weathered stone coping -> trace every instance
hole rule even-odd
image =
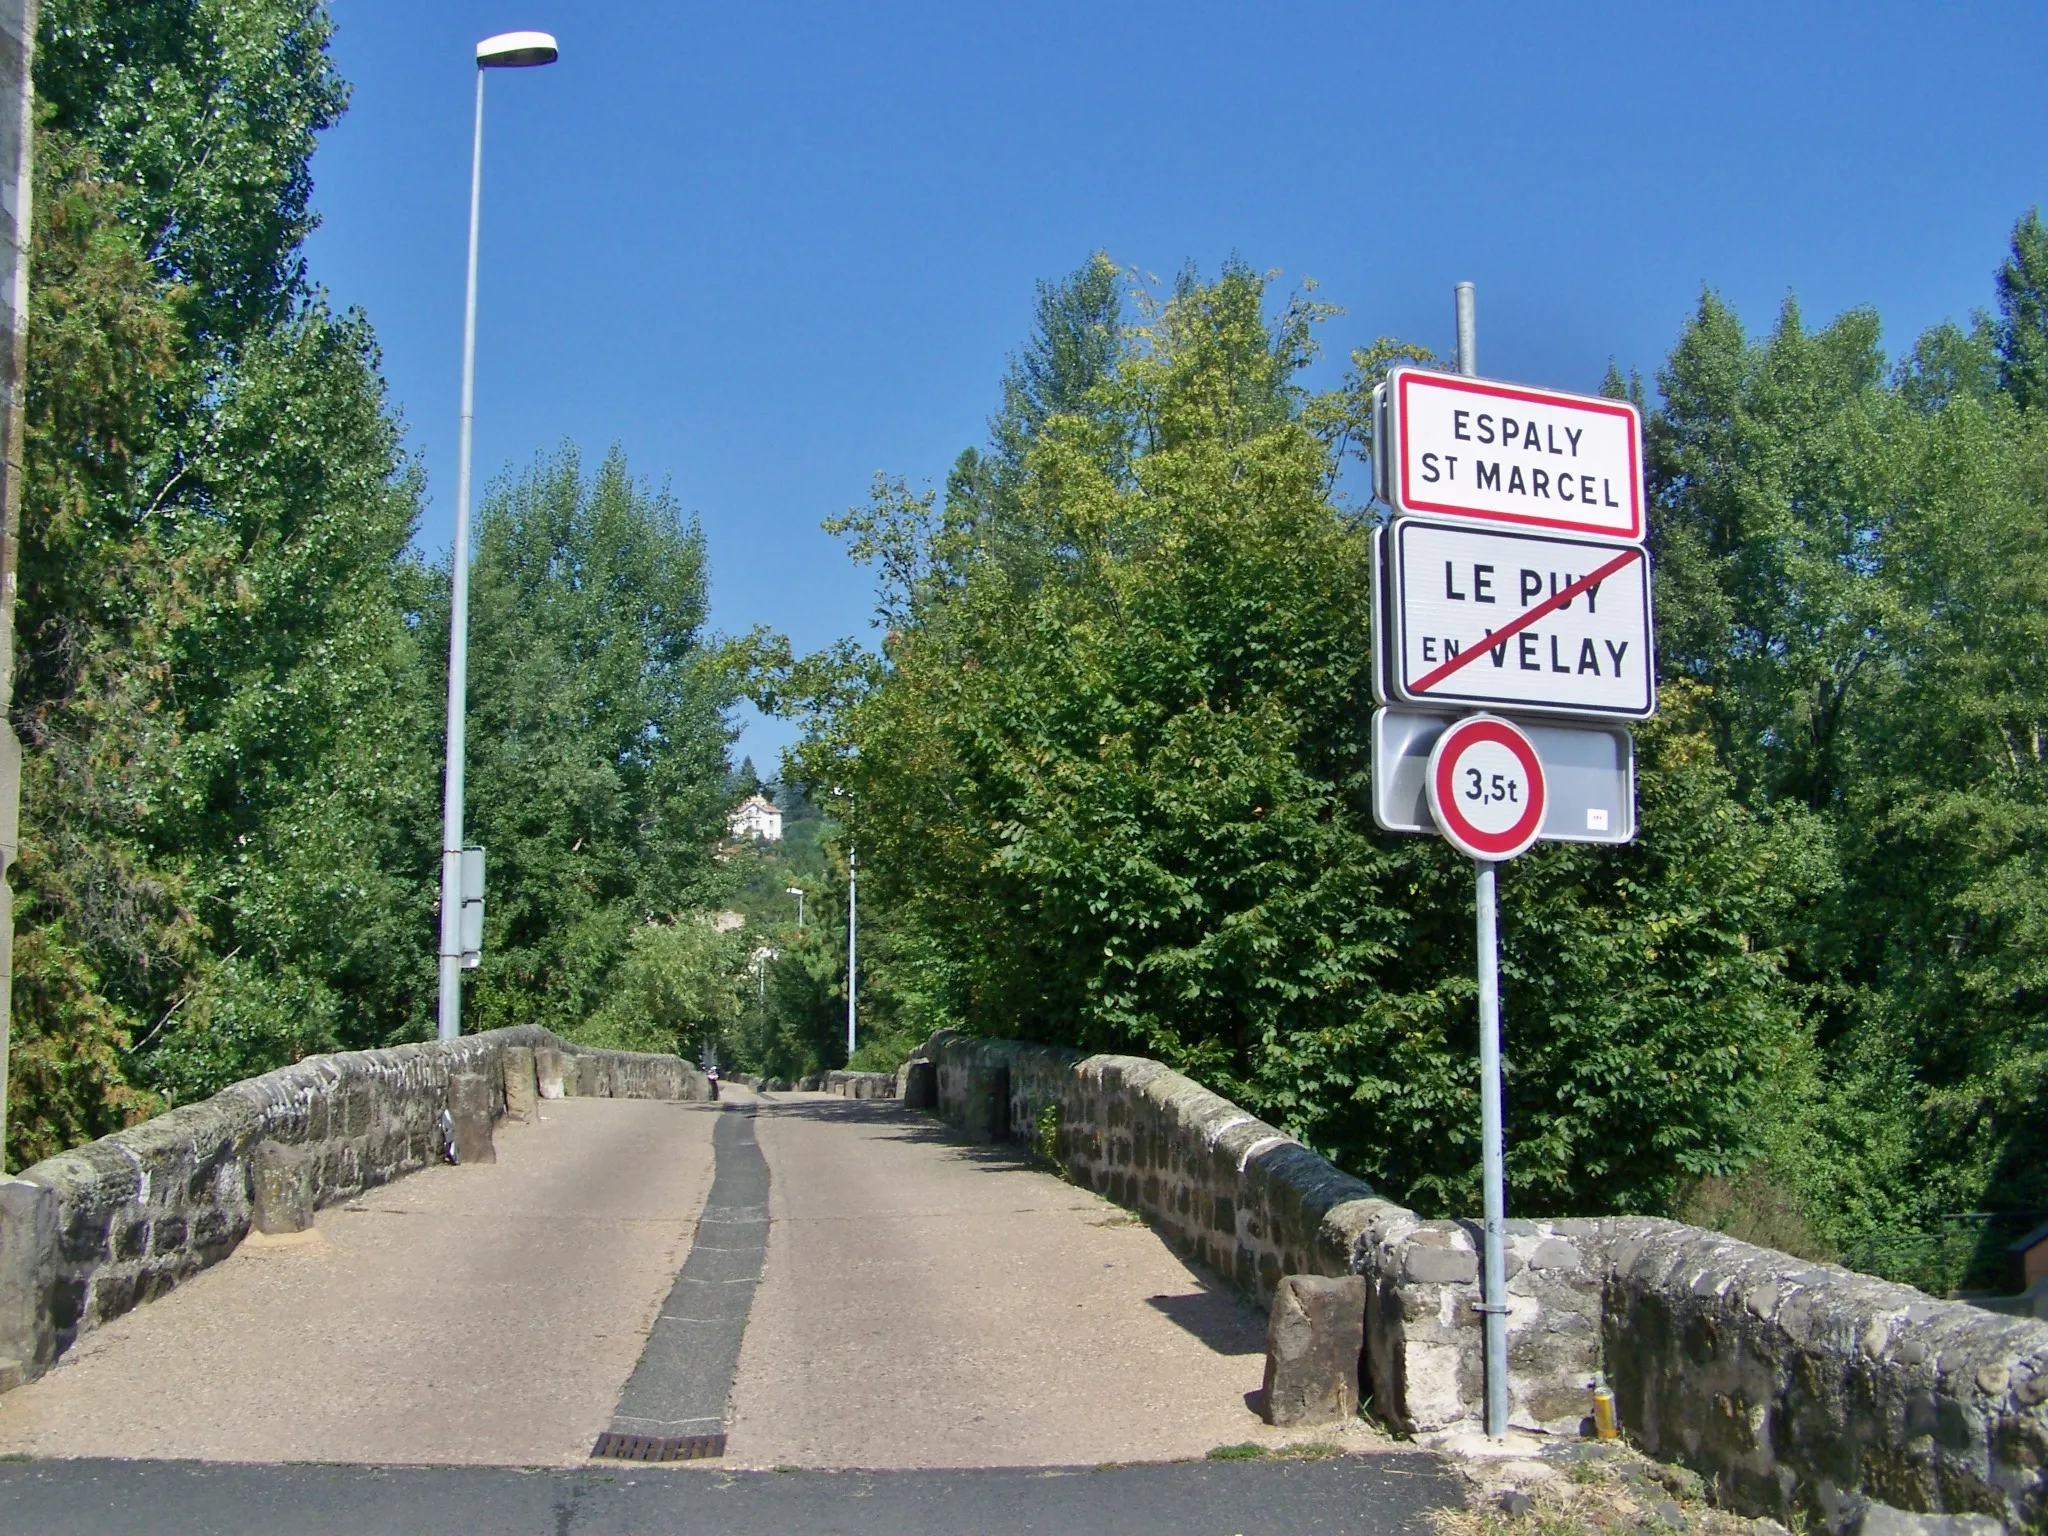
[[[1512,1422],[1566,1435],[1580,1433],[1596,1370],[1607,1375],[1624,1429],[1650,1453],[1692,1465],[1731,1507],[1788,1518],[1798,1512],[1848,1530],[1870,1500],[1909,1511],[1991,1514],[2014,1531],[2048,1529],[2048,1323],[2000,1315],[1658,1218],[1612,1217],[1507,1224]],[[1283,1273],[1358,1274],[1367,1278],[1366,1360],[1371,1412],[1399,1430],[1420,1433],[1476,1421],[1482,1412],[1483,1369],[1476,1222],[1427,1220],[1387,1200],[1280,1131],[1156,1061],[941,1033],[915,1056],[932,1064],[938,1112],[976,1138],[1041,1145],[1050,1108],[1054,1155],[1072,1180],[1140,1213],[1177,1248],[1264,1305]]]
[[[396,1048],[311,1057],[38,1163],[0,1185],[0,1391],[40,1374],[82,1333],[162,1293],[233,1251],[251,1227],[252,1155],[267,1140],[309,1149],[317,1205],[334,1203],[440,1160],[449,1078],[457,1072],[481,1072],[490,1086],[492,1118],[504,1115],[503,1054],[511,1045],[557,1053],[580,1069],[563,1077],[568,1093],[625,1098],[709,1098],[709,1081],[680,1058],[590,1049],[530,1026]]]

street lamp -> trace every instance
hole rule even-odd
[[[848,945],[847,978],[847,1056],[850,1063],[856,1048],[857,983],[857,852],[849,835],[848,846]],[[842,788],[834,788],[832,794],[847,797],[850,810],[855,798]]]
[[[804,926],[804,908],[805,892],[803,888],[792,886],[786,888],[785,893],[796,897],[798,906],[798,925],[800,932]]]
[[[506,33],[482,40],[476,47],[477,72],[469,230],[455,542],[452,559],[450,656],[448,680],[440,925],[438,1036],[445,1041],[459,1037],[463,950],[461,924],[463,897],[461,881],[467,650],[468,569],[481,162],[485,70],[552,64],[558,56],[556,41],[550,34],[529,31]]]

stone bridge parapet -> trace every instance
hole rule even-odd
[[[555,1059],[562,1093],[625,1098],[709,1099],[709,1080],[678,1058],[591,1049],[528,1026],[397,1048],[310,1057],[34,1165],[0,1184],[0,1391],[41,1374],[81,1334],[163,1293],[232,1252],[250,1231],[257,1148],[269,1142],[304,1150],[315,1206],[345,1200],[442,1159],[450,1082],[457,1074],[478,1074],[487,1086],[492,1119],[505,1114],[505,1053],[517,1046],[531,1076],[533,1055]]]
[[[1590,1414],[1595,1373],[1605,1373],[1623,1426],[1649,1453],[1691,1465],[1730,1507],[1850,1531],[1885,1509],[1993,1518],[2012,1531],[2048,1529],[2048,1323],[2008,1316],[1661,1219],[1609,1217],[1507,1224],[1512,1423],[1531,1429],[1577,1435]],[[1069,1178],[1144,1216],[1171,1244],[1265,1306],[1283,1274],[1360,1275],[1367,1280],[1365,1379],[1371,1412],[1401,1432],[1422,1433],[1476,1427],[1484,1411],[1477,1223],[1425,1219],[1389,1201],[1282,1132],[1156,1061],[939,1032],[899,1077],[975,1140],[1025,1142],[1057,1160]]]

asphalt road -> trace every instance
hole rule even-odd
[[[294,1242],[256,1243],[164,1298],[88,1336],[47,1377],[0,1398],[0,1534],[113,1536],[363,1533],[889,1533],[1117,1532],[1119,1536],[1423,1532],[1423,1511],[1458,1502],[1458,1485],[1432,1457],[1400,1449],[1362,1420],[1310,1430],[1273,1430],[1254,1411],[1263,1365],[1262,1318],[1117,1208],[1003,1149],[969,1146],[932,1120],[890,1104],[736,1092],[727,1106],[572,1100],[548,1106],[541,1124],[501,1131],[497,1165],[429,1170],[320,1215],[317,1230]],[[715,1421],[722,1404],[730,1445],[722,1460],[662,1465],[589,1459],[606,1425]],[[1204,1460],[1215,1446],[1316,1441],[1343,1451],[1320,1459]]]
[[[255,1239],[167,1295],[86,1334],[46,1377],[0,1396],[0,1455],[380,1464],[570,1465],[584,1461],[608,1420],[690,1248],[711,1178],[718,1105],[574,1098],[544,1104],[538,1125],[499,1127],[497,1164],[430,1168],[319,1213],[316,1229],[289,1239]]]
[[[522,1470],[490,1468],[375,1468],[85,1460],[0,1465],[0,1530],[50,1536],[435,1536],[657,1536],[687,1532],[691,1536],[1041,1536],[1102,1532],[1123,1536],[1387,1536],[1428,1532],[1427,1509],[1457,1503],[1455,1483],[1433,1458],[1414,1452],[1300,1461],[1199,1462],[1069,1471],[1018,1469],[872,1472],[722,1473],[712,1469]]]
[[[581,1466],[608,1425],[727,1414],[729,1469],[1044,1467],[1193,1460],[1218,1445],[1336,1439],[1348,1449],[1392,1448],[1362,1420],[1333,1430],[1273,1430],[1253,1410],[1263,1371],[1263,1319],[1116,1206],[1054,1177],[1012,1149],[968,1146],[935,1120],[888,1103],[735,1091],[729,1105],[574,1099],[545,1105],[539,1125],[500,1128],[496,1165],[432,1168],[323,1212],[305,1240],[255,1241],[173,1292],[89,1334],[43,1379],[0,1396],[0,1455],[359,1465]],[[730,1219],[701,1223],[715,1170],[743,1149],[714,1147],[716,1125],[755,1135],[767,1180],[764,1265],[758,1235],[742,1277]],[[706,1309],[682,1294],[701,1268],[731,1305]],[[758,1192],[730,1213],[759,1225]]]

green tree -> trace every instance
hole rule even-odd
[[[617,449],[587,476],[575,451],[566,448],[490,492],[479,511],[471,582],[469,830],[490,851],[485,960],[470,989],[474,1027],[533,1022],[572,1033],[604,1007],[610,978],[643,924],[669,923],[719,900],[726,880],[710,853],[725,831],[730,671],[703,631],[708,591],[702,536],[668,494],[633,482]],[[446,634],[445,607],[423,627]]]
[[[2032,209],[2018,221],[2012,233],[2009,257],[1996,274],[1996,297],[1999,314],[1996,339],[2001,384],[2021,407],[2038,407],[2048,402],[2048,229],[2044,229],[2037,209]]]
[[[333,313],[303,282],[313,136],[338,114],[344,96],[326,58],[327,17],[312,3],[115,5],[57,0],[41,9],[37,191],[32,247],[16,723],[26,745],[16,963],[17,1093],[6,1155],[17,1164],[239,1075],[327,1045],[379,1043],[411,1032],[431,977],[430,897],[414,866],[432,860],[431,675],[417,652],[422,576],[407,551],[419,500],[363,321]]]
[[[2048,1208],[2048,1133],[2039,1108],[2048,1077],[2039,913],[2048,903],[2041,853],[2048,796],[2041,746],[2048,723],[2048,473],[2048,440],[2037,416],[1986,386],[1985,333],[1939,327],[1888,369],[1867,311],[1811,332],[1789,306],[1770,335],[1752,341],[1709,294],[1663,372],[1665,407],[1651,425],[1650,470],[1657,501],[1661,662],[1707,682],[1715,735],[1752,808],[1774,816],[1795,805],[1824,817],[1835,873],[1784,930],[1798,981],[1828,1054],[1811,1121],[1828,1131],[1783,1156],[1838,1242],[1958,1210]],[[2013,362],[2013,283],[2006,282],[2000,355]],[[2029,238],[2024,220],[2014,245],[2020,266]]]
[[[1312,396],[1299,382],[1327,308],[1299,296],[1269,314],[1265,281],[1235,262],[1212,284],[1186,275],[1143,312],[1077,412],[1048,412],[1025,447],[1012,505],[1034,526],[1044,560],[1020,567],[976,538],[980,511],[890,485],[840,525],[884,572],[882,654],[794,663],[782,685],[816,702],[799,767],[806,780],[851,788],[864,894],[899,929],[895,985],[970,1030],[1154,1054],[1269,1116],[1397,1194],[1434,1209],[1465,1209],[1477,1186],[1470,868],[1437,844],[1379,834],[1369,816],[1369,548],[1358,521],[1333,501],[1342,459],[1358,450],[1372,371],[1420,350],[1382,342],[1334,395]],[[1521,1210],[1663,1209],[1686,1177],[1750,1161],[1761,1090],[1806,1048],[1780,984],[1772,927],[1803,878],[1800,838],[1739,808],[1691,704],[1645,746],[1646,837],[1629,851],[1546,849],[1518,863],[1506,881],[1515,1197]]]
[[[123,186],[122,213],[160,277],[170,284],[196,362],[224,360],[240,341],[288,318],[305,292],[304,239],[312,230],[310,165],[317,134],[342,116],[348,93],[326,53],[332,27],[320,0],[47,0],[40,7],[35,63],[35,90],[53,128],[115,170]]]
[[[680,1054],[694,1058],[702,1044],[718,1042],[740,1016],[750,959],[742,938],[718,931],[700,915],[666,922],[653,920],[633,930],[604,1000],[591,1018],[576,1029],[577,1039],[614,1049]]]

